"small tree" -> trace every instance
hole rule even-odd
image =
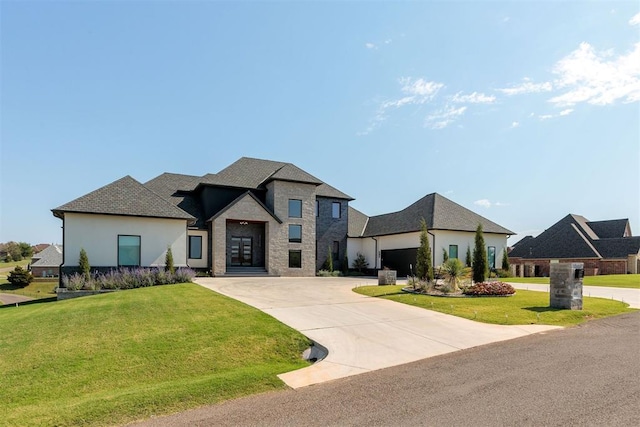
[[[333,257],[332,250],[331,246],[328,246],[328,254],[326,262],[327,266],[327,270],[330,272],[333,272],[334,270],[333,261]]]
[[[13,271],[10,272],[7,278],[8,282],[17,287],[26,287],[32,282],[33,278],[32,274],[28,271],[19,266],[16,266]]]
[[[364,255],[358,252],[356,258],[353,262],[353,268],[357,270],[357,271],[361,273],[363,269],[366,269],[369,265],[364,256]]]
[[[33,249],[31,245],[29,243],[23,242],[19,242],[18,245],[20,249],[22,258],[28,258],[32,257],[33,253]]]
[[[172,253],[171,246],[168,246],[166,253],[165,260],[165,270],[172,274],[176,273],[175,272],[174,262]]]
[[[431,257],[432,258],[426,221],[422,217],[421,221],[420,246],[417,251],[416,268],[416,273],[419,279],[429,281],[427,282],[432,282],[434,277]]]
[[[509,272],[510,268],[508,257],[508,251],[506,247],[503,249],[502,266],[502,270],[506,272]]]
[[[449,256],[447,251],[444,247],[443,250],[443,263],[445,263],[449,260]]]
[[[7,243],[6,249],[7,253],[7,260],[8,262],[13,261],[18,261],[22,260],[22,251],[18,243],[17,243],[13,241]]]
[[[81,247],[79,258],[79,266],[83,276],[85,280],[89,280],[90,278],[90,266],[87,254],[83,247],[82,249]]]
[[[465,262],[466,267],[471,267],[472,263],[471,251],[469,245],[467,248]]]
[[[473,254],[473,263],[472,267],[473,271],[473,281],[477,283],[484,282],[488,274],[488,266],[487,253],[485,247],[485,242],[484,242],[482,225],[478,224],[475,237],[475,244]]]

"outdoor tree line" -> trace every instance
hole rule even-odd
[[[19,261],[23,259],[32,257],[33,253],[32,247],[29,243],[23,242],[17,242],[12,241],[0,245],[0,247],[2,254],[0,261],[6,262]]]

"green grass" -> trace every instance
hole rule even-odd
[[[30,263],[31,259],[32,258],[27,258],[20,261],[4,262],[0,262],[0,271],[5,272],[12,270],[14,268],[19,265],[20,266],[24,268],[26,268],[29,263]]]
[[[549,308],[549,294],[541,292],[518,290],[514,296],[508,297],[483,297],[469,298],[437,297],[409,294],[401,291],[402,286],[364,286],[353,289],[358,293],[369,296],[380,297],[394,301],[411,305],[486,323],[508,325],[540,324],[562,326],[569,326],[578,324],[591,319],[606,317],[637,310],[628,308],[628,304],[607,299],[583,297],[583,310],[565,310]]]
[[[627,274],[625,275],[610,275],[588,276],[584,277],[583,285],[588,286],[593,286],[614,287],[623,288],[640,289],[640,274]],[[513,277],[511,278],[500,279],[507,282],[520,283],[549,284],[549,278],[533,277]]]
[[[0,424],[11,426],[34,425],[115,425],[155,415],[170,413],[205,404],[286,387],[275,375],[309,365],[300,356],[309,343],[305,337],[258,310],[193,284],[181,284],[138,289],[76,299],[0,309],[0,370],[2,377],[0,391]]]
[[[53,279],[53,281],[35,281],[31,283],[26,287],[22,288],[14,286],[7,281],[5,276],[0,275],[0,293],[6,293],[26,296],[38,299],[55,297],[56,295],[54,290],[58,285],[57,279]]]

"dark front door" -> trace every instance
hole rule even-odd
[[[231,237],[231,265],[236,266],[252,266],[252,237]]]

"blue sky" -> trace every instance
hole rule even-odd
[[[398,210],[435,191],[518,233],[510,244],[527,234],[538,234],[569,213],[580,214],[591,220],[630,218],[633,234],[640,234],[640,7],[637,1],[621,2],[186,2],[123,1],[105,2],[1,1],[1,10],[1,203],[0,241],[61,242],[61,223],[49,210],[128,174],[143,182],[165,172],[199,175],[216,172],[243,156],[291,162],[357,199],[351,205],[371,216]]]

